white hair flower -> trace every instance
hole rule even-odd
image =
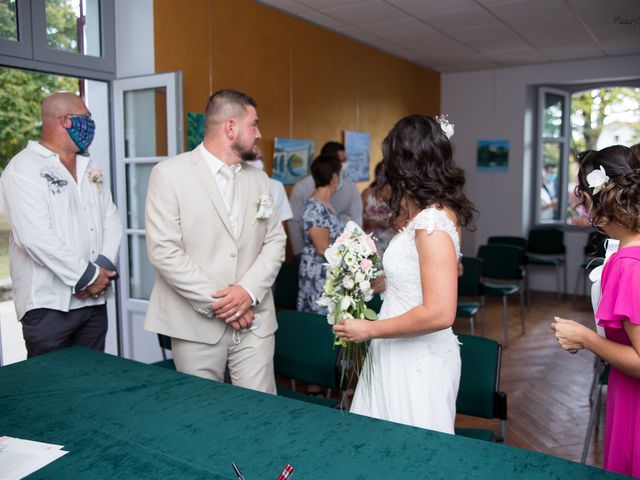
[[[453,136],[454,132],[454,124],[450,123],[446,115],[439,115],[434,118],[439,123],[442,130],[446,137],[449,139]]]
[[[607,176],[604,168],[601,165],[598,170],[594,170],[587,175],[586,180],[589,187],[593,189],[593,195],[597,194],[605,188],[609,181],[609,177]]]

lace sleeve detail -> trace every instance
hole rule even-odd
[[[415,229],[425,230],[429,235],[436,231],[441,231],[447,233],[453,241],[455,252],[457,257],[461,257],[460,246],[460,242],[457,230],[454,224],[449,218],[444,211],[431,207],[421,211],[409,224],[406,229],[412,241],[415,239]]]

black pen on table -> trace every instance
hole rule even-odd
[[[238,478],[238,480],[245,480],[244,476],[242,474],[237,466],[233,461],[232,464],[232,465],[235,472]]]

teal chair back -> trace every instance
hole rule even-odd
[[[336,351],[333,346],[333,335],[331,327],[328,323],[325,316],[313,313],[282,310],[277,313],[278,329],[275,335],[275,346],[274,365],[275,373],[281,375],[307,383],[329,388],[338,388],[338,380],[336,366]]]
[[[297,308],[298,282],[299,264],[291,264],[283,263],[275,281],[274,305],[279,309],[287,309],[294,310]]]
[[[378,294],[374,294],[372,299],[368,302],[367,303],[367,307],[371,309],[377,313],[375,314],[379,314],[383,301],[380,295]]]
[[[523,277],[523,266],[525,262],[525,254],[523,249],[515,246],[496,244],[479,246],[478,257],[483,260],[483,277],[504,280],[521,280]]]
[[[564,234],[563,230],[556,228],[535,228],[530,230],[527,245],[527,252],[545,255],[565,255]]]
[[[457,413],[490,419],[494,417],[495,395],[498,391],[501,356],[501,348],[498,342],[487,338],[468,335],[458,334],[458,339],[461,343],[460,351],[462,367],[461,376],[456,406]]]
[[[524,237],[512,236],[490,236],[487,241],[488,244],[498,244],[509,245],[519,247],[526,251],[527,245],[527,241]]]
[[[461,261],[463,268],[463,275],[458,278],[458,296],[481,296],[480,281],[482,276],[483,266],[483,260],[476,257],[463,257]]]

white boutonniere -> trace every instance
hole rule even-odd
[[[259,195],[257,202],[257,210],[254,222],[258,220],[264,219],[268,219],[272,216],[273,212],[273,201],[271,195]]]
[[[609,177],[607,176],[604,168],[601,165],[598,170],[594,170],[587,175],[586,179],[589,187],[593,189],[593,195],[598,193],[605,188],[609,181]]]
[[[101,192],[103,187],[103,173],[99,167],[92,167],[87,169],[87,174],[89,181],[95,184],[98,192]]]

